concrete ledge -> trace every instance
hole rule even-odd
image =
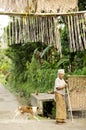
[[[32,106],[36,106],[40,108],[42,112],[41,114],[43,114],[43,102],[52,101],[54,101],[54,94],[42,93],[38,93],[38,95],[37,95],[34,93],[32,93],[31,96],[31,104]]]

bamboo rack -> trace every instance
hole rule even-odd
[[[78,12],[60,13],[30,13],[30,14],[26,12],[22,13],[14,12],[0,12],[0,15],[8,15],[12,20],[12,21],[9,26],[8,31],[8,36],[6,36],[5,41],[5,42],[9,41],[8,42],[10,45],[13,44],[29,42],[40,42],[43,44],[52,45],[57,49],[61,56],[61,46],[60,33],[58,27],[58,25],[59,23],[57,18],[60,16],[61,17],[65,16],[64,17],[66,18],[67,22],[66,24],[68,29],[69,35],[69,44],[70,52],[83,51],[81,50],[86,49],[86,11],[80,11]]]

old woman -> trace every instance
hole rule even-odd
[[[64,78],[65,73],[64,70],[65,69],[59,69],[58,72],[57,79],[56,77],[54,89],[56,104],[56,123],[64,123],[66,119],[66,110],[65,95],[65,89],[67,85],[63,78]]]

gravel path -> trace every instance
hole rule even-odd
[[[15,111],[19,105],[19,102],[18,102],[16,97],[0,84],[0,130],[86,130],[86,119],[74,119],[74,120],[73,124],[69,119],[67,122],[67,123],[61,125],[57,125],[55,122],[55,120],[46,119],[42,119],[39,121],[38,121],[34,119],[31,120],[27,118],[27,115],[24,115],[18,118],[14,119],[13,118],[15,115]]]

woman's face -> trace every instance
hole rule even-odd
[[[64,78],[64,74],[59,73],[59,78],[62,79]]]

